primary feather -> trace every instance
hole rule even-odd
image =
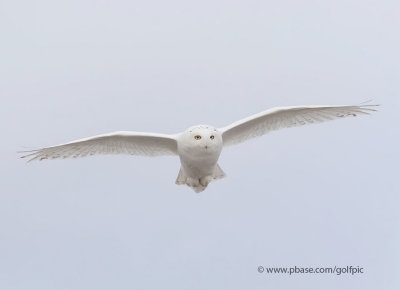
[[[169,135],[149,133],[129,132],[122,131],[86,138],[55,146],[29,151],[30,153],[21,158],[30,157],[32,158],[28,161],[36,160],[66,158],[76,158],[99,154],[123,154],[148,156],[171,155],[177,155],[177,141],[173,135]]]
[[[359,106],[305,106],[281,107],[273,108],[233,123],[230,125],[220,129],[222,133],[224,146],[227,146],[237,144],[253,138],[261,136],[275,130],[323,122],[331,120],[343,118],[351,116],[356,116],[360,114],[367,114],[371,111],[377,111],[372,108],[377,105],[361,105]]]

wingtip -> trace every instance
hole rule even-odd
[[[364,107],[378,107],[382,105],[380,104],[372,104],[370,103],[374,101],[374,99],[370,99],[368,100],[363,102],[359,104],[359,106]]]
[[[30,157],[32,157],[33,155],[33,158],[27,160],[26,162],[28,163],[36,159],[39,156],[35,156],[37,154],[38,150],[36,148],[35,150],[31,150],[19,151],[15,152],[18,154],[24,154],[23,156],[19,156],[19,158],[24,159]],[[25,154],[28,153],[30,154]]]
[[[368,113],[364,111],[367,111],[374,112],[378,111],[378,107],[382,105],[380,104],[366,104],[368,103],[374,100],[371,100],[373,99],[369,100],[358,105],[359,108],[365,112],[363,113]]]

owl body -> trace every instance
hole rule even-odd
[[[178,153],[181,163],[181,168],[176,181],[176,184],[185,184],[192,188],[196,192],[200,192],[204,190],[212,180],[223,178],[225,175],[218,165],[217,163],[223,146],[221,133],[214,127],[207,125],[198,125],[188,129],[179,135],[177,139],[177,147]]]

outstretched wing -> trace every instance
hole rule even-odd
[[[237,144],[253,138],[261,136],[271,131],[283,128],[288,128],[343,118],[351,116],[356,116],[360,114],[368,114],[372,111],[377,111],[372,108],[378,105],[361,105],[359,106],[306,106],[284,107],[279,107],[268,110],[233,123],[226,127],[219,129],[222,133],[223,141],[224,146],[229,145]]]
[[[123,154],[148,156],[171,155],[177,155],[177,141],[173,135],[121,131],[87,138],[78,140],[68,143],[50,147],[24,152],[29,154],[20,157],[22,158],[31,157],[30,161],[35,160],[84,157],[97,154]]]

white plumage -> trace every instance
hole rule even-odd
[[[98,154],[120,154],[150,156],[169,155],[178,155],[182,165],[175,183],[179,184],[186,184],[197,192],[203,191],[211,181],[226,176],[217,163],[223,147],[240,143],[253,138],[261,136],[271,131],[286,128],[316,123],[363,114],[369,114],[376,105],[361,105],[357,106],[311,106],[277,107],[235,122],[228,126],[219,129],[206,125],[194,126],[181,133],[173,135],[124,131],[90,137],[59,145],[25,152],[30,152],[21,158],[31,157],[30,161],[35,160],[83,157]]]

